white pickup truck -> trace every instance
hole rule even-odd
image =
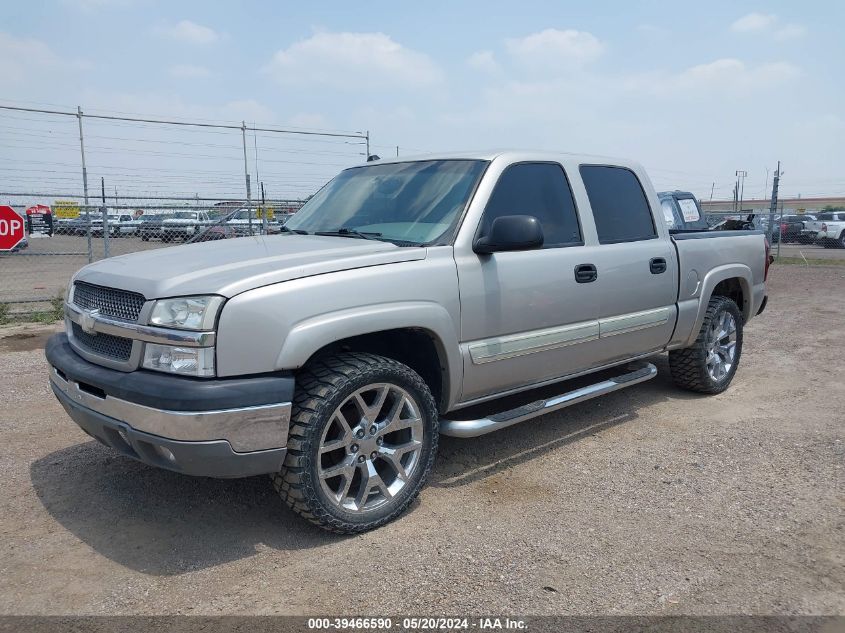
[[[824,211],[815,215],[817,220],[806,222],[805,227],[804,235],[827,248],[845,248],[845,211]]]
[[[270,474],[281,498],[303,517],[328,530],[347,534],[377,527],[399,516],[415,498],[430,474],[441,434],[469,438],[520,423],[526,433],[537,416],[652,379],[658,370],[646,358],[667,351],[673,380],[682,388],[713,395],[727,389],[741,360],[744,325],[765,308],[769,247],[760,231],[687,231],[672,235],[650,180],[638,163],[601,157],[529,152],[466,153],[374,162],[342,171],[281,228],[281,234],[185,245],[115,257],[86,266],[71,280],[66,303],[66,332],[51,337],[46,347],[52,390],[76,423],[98,441],[147,464],[188,474],[223,477]]]

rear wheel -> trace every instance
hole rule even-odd
[[[736,373],[742,350],[743,330],[742,316],[735,302],[729,298],[721,296],[715,296],[710,299],[700,331],[692,348],[669,351],[669,363],[672,377],[675,384],[685,389],[708,394],[716,394],[726,390]]]
[[[423,379],[408,367],[391,359],[364,353],[344,353],[310,364],[298,377],[287,454],[282,471],[272,476],[274,486],[282,498],[295,512],[324,529],[339,533],[358,533],[378,527],[394,519],[404,512],[425,484],[432,467],[438,444],[438,417],[433,397]]]

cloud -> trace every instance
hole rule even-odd
[[[205,78],[211,76],[211,71],[207,67],[188,64],[177,64],[169,68],[168,72],[172,77],[188,79],[197,78]]]
[[[774,26],[777,21],[777,16],[772,14],[764,14],[753,12],[738,19],[731,24],[731,30],[738,32],[744,32],[763,31],[769,29]]]
[[[698,89],[703,88],[715,88],[733,86],[746,88],[768,86],[790,80],[800,74],[798,67],[786,62],[777,62],[760,64],[755,66],[749,66],[740,60],[732,58],[722,58],[709,63],[697,65],[689,68],[680,73],[676,78],[676,82],[681,86]]]
[[[752,12],[736,20],[731,24],[730,29],[735,32],[740,33],[768,33],[778,40],[795,39],[806,35],[806,28],[802,25],[791,23],[787,24],[783,24],[777,15]]]
[[[797,24],[788,24],[774,31],[774,37],[778,40],[784,41],[782,40],[796,39],[802,37],[806,34],[807,30],[805,26]]]
[[[621,83],[629,93],[637,93],[658,95],[663,97],[698,98],[703,94],[718,94],[723,99],[734,97],[747,97],[750,90],[760,90],[773,87],[794,79],[801,75],[801,69],[796,65],[786,62],[772,62],[750,65],[736,58],[722,58],[710,62],[696,65],[675,73],[660,71],[633,75],[623,79]]]
[[[264,70],[284,84],[321,84],[344,89],[360,89],[363,85],[384,87],[388,85],[410,87],[426,87],[441,81],[442,73],[426,54],[407,48],[383,33],[325,32],[321,31],[276,53]]]
[[[153,29],[158,35],[181,42],[185,42],[195,44],[210,44],[219,40],[220,36],[216,31],[206,26],[198,24],[189,20],[182,20],[177,23],[172,25],[161,25]]]
[[[499,70],[499,66],[495,59],[494,53],[489,50],[483,50],[473,53],[467,60],[467,65],[471,68],[486,73],[494,73]]]
[[[520,38],[506,39],[506,50],[514,60],[526,67],[539,70],[568,69],[581,67],[597,59],[603,53],[604,45],[594,35],[586,31],[548,29]]]
[[[78,71],[90,68],[90,63],[80,60],[69,59],[55,53],[48,44],[40,40],[32,38],[18,38],[7,33],[0,32],[0,83],[21,81],[27,79],[32,80],[38,75],[71,71]]]

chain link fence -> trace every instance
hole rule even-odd
[[[222,240],[251,236],[280,234],[285,223],[303,204],[300,200],[275,200],[253,205],[242,201],[221,201],[213,203],[174,199],[169,201],[159,199],[153,204],[124,204],[107,206],[77,205],[64,201],[57,209],[62,217],[55,215],[41,221],[40,231],[28,232],[26,239],[14,251],[0,254],[0,269],[2,276],[0,287],[0,316],[7,318],[18,315],[48,313],[58,308],[70,278],[82,266],[105,258],[180,244]]]

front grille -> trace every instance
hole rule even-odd
[[[77,281],[74,286],[73,303],[80,308],[88,310],[98,309],[103,316],[126,321],[136,322],[145,301],[143,295],[135,292],[99,286],[83,282]]]
[[[71,322],[73,337],[76,343],[84,349],[98,355],[121,361],[128,361],[130,357],[133,343],[132,339],[125,338],[101,333],[95,335],[84,332],[79,324]]]

